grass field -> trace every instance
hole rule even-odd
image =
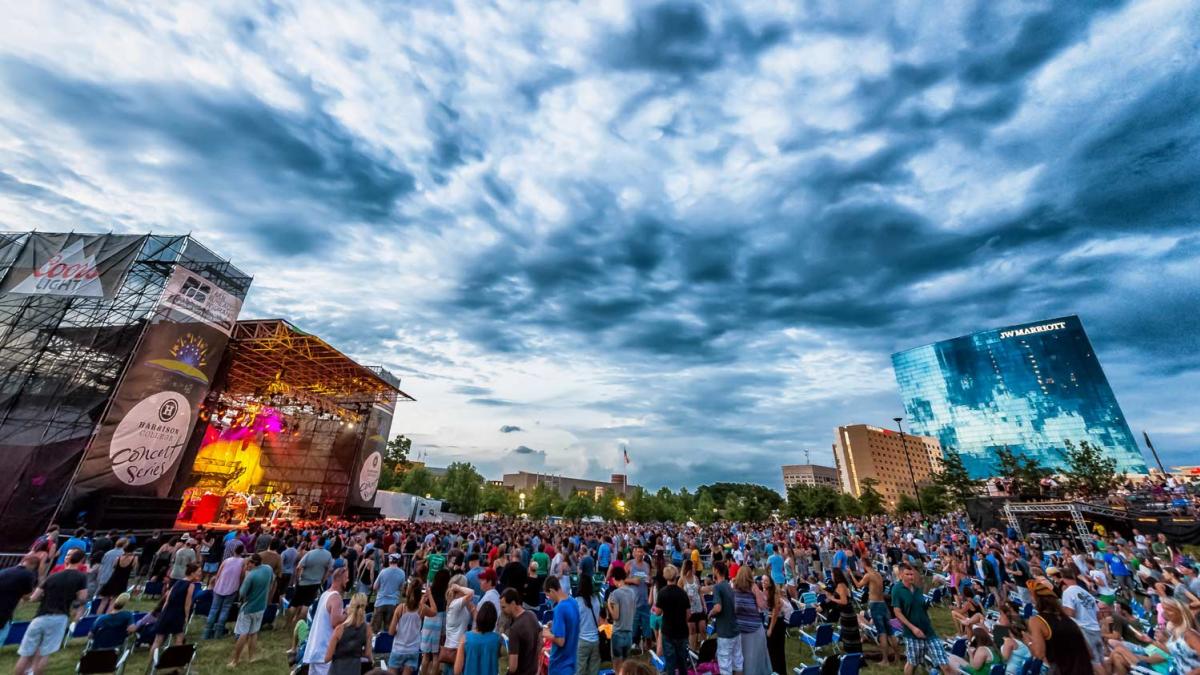
[[[282,616],[276,630],[264,630],[259,637],[260,662],[240,665],[236,672],[240,675],[285,675],[288,671],[285,651],[290,647],[290,634],[284,629]],[[226,668],[232,649],[234,639],[230,636],[218,640],[204,641],[199,639],[203,631],[203,618],[195,617],[188,629],[188,640],[200,644],[193,672],[199,675],[234,672]],[[74,673],[75,667],[86,640],[75,639],[68,642],[66,647],[51,657],[48,673],[59,675]],[[787,662],[789,669],[802,663],[812,663],[808,648],[790,637],[787,643]],[[138,675],[147,671],[149,662],[149,649],[142,648],[131,655],[126,663],[125,672],[130,675]],[[931,616],[940,635],[944,637],[953,633],[949,611],[941,608],[931,608]],[[17,656],[15,645],[0,649],[0,675],[13,672]],[[883,667],[872,663],[868,670],[879,675],[902,675],[902,666]],[[31,619],[36,608],[31,603],[19,607],[15,620],[21,621]],[[141,611],[152,609],[153,601],[133,601],[130,609]],[[877,653],[875,645],[864,645],[868,658]],[[506,671],[506,659],[501,658],[500,673]]]

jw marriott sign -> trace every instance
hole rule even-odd
[[[1058,330],[1066,327],[1066,322],[1055,322],[1024,328],[1001,331],[1000,338],[1005,339],[1013,337],[1019,337]]]

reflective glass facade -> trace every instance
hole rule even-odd
[[[1037,457],[1043,466],[1054,468],[1064,465],[1064,440],[1090,442],[1116,458],[1119,472],[1146,472],[1145,463],[1079,319],[1071,316],[976,333],[894,354],[892,360],[912,433],[938,437],[943,448],[953,448],[962,454],[967,469],[976,477],[992,476],[997,450],[1006,446],[1014,453]]]

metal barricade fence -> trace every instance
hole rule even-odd
[[[22,559],[27,554],[19,552],[15,553],[9,552],[0,552],[0,569],[5,569],[19,565]]]

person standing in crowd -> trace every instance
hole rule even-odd
[[[689,600],[689,615],[688,619],[689,635],[689,647],[694,650],[698,650],[700,643],[706,636],[706,618],[704,601],[702,596],[703,588],[697,570],[697,564],[691,558],[684,560],[680,583]],[[698,554],[698,549],[692,546],[692,552]]]
[[[539,656],[542,648],[541,631],[537,620],[533,613],[524,609],[520,592],[513,588],[507,588],[501,596],[502,611],[509,617],[508,640],[508,662],[507,675],[538,675],[539,667]]]
[[[500,595],[496,588],[498,576],[494,569],[490,568],[486,568],[479,574],[479,581],[482,591],[482,597],[479,602],[480,607],[485,604],[490,604],[494,606],[498,625],[500,613]]]
[[[664,661],[664,675],[687,675],[689,624],[691,605],[687,592],[679,586],[678,569],[672,564],[668,564],[663,569],[665,584],[657,593],[655,608],[661,615],[662,623],[657,646],[657,653]]]
[[[734,603],[737,625],[740,636],[743,665],[742,671],[747,675],[767,675],[771,672],[764,628],[762,624],[762,612],[767,605],[761,590],[755,583],[751,566],[747,564],[740,568],[732,583],[734,591]]]
[[[165,597],[155,628],[155,637],[152,647],[152,652],[156,650],[167,640],[174,636],[176,644],[182,644],[187,622],[191,614],[193,596],[201,575],[201,565],[192,562],[183,570],[179,579],[175,581],[165,593]]]
[[[498,667],[500,640],[499,634],[495,631],[497,623],[497,611],[491,603],[481,603],[475,617],[475,629],[466,635],[459,645],[457,652],[453,671],[455,675],[498,675]]]
[[[601,663],[599,643],[601,637],[599,632],[601,600],[595,590],[593,576],[580,574],[575,600],[580,619],[580,629],[577,647],[576,675],[597,675]]]
[[[131,577],[137,565],[137,557],[128,551],[128,540],[120,537],[116,542],[114,547],[105,553],[101,562],[101,569],[97,577],[99,584],[97,594],[101,601],[96,611],[97,614],[106,614],[113,598],[125,593],[129,588]]]
[[[831,600],[838,613],[840,632],[839,639],[843,653],[862,653],[862,644],[857,609],[847,576],[850,566],[834,567],[830,574],[834,585],[834,590]]]
[[[443,675],[452,675],[455,654],[461,641],[469,629],[472,615],[474,614],[474,592],[466,584],[465,575],[457,574],[451,578],[445,594],[446,605],[444,627],[444,639],[439,654]]]
[[[393,648],[388,661],[388,667],[400,675],[413,675],[420,667],[420,647],[422,619],[419,610],[424,588],[422,578],[414,575],[410,580],[405,595],[405,602],[394,610],[389,625],[388,632],[394,636]]]
[[[903,563],[899,566],[901,583],[892,585],[893,614],[902,624],[906,650],[905,675],[912,675],[920,667],[923,673],[926,659],[946,675],[953,675],[955,671],[950,665],[944,646],[934,630],[928,611],[924,591],[917,583],[917,571],[910,563]]]
[[[405,575],[400,566],[401,558],[399,554],[391,553],[387,558],[388,565],[376,576],[373,586],[376,593],[374,612],[372,619],[372,630],[379,633],[389,622],[397,607],[400,603],[400,597],[405,580]]]
[[[770,575],[763,575],[762,580],[766,602],[766,609],[768,617],[768,625],[766,631],[767,649],[773,673],[786,673],[786,626],[785,593],[781,587],[775,584]]]
[[[84,528],[77,528],[72,537],[70,537],[57,548],[58,553],[55,559],[56,564],[63,564],[67,562],[67,556],[71,550],[81,550],[86,555],[90,548],[87,538],[87,530]]]
[[[728,580],[728,568],[723,560],[713,560],[713,576],[717,582],[713,591],[713,605],[708,614],[709,619],[713,621],[717,638],[717,655],[720,675],[740,675],[743,671],[744,661],[736,611],[735,593]]]
[[[61,571],[51,574],[31,596],[31,600],[40,602],[36,615],[27,628],[18,650],[19,657],[15,670],[20,675],[32,670],[35,675],[45,672],[50,656],[61,648],[72,615],[82,615],[83,603],[88,599],[87,578],[84,573],[74,568],[83,562],[85,554],[82,548],[76,547],[68,550],[66,558],[67,567]]]
[[[330,675],[330,664],[327,657],[334,631],[345,619],[342,597],[349,580],[348,570],[343,566],[334,570],[330,578],[330,587],[319,598],[309,633],[305,651],[300,662],[309,664],[309,675]]]
[[[887,666],[893,661],[899,663],[899,656],[896,641],[890,621],[887,604],[884,593],[884,579],[877,569],[870,565],[866,565],[864,576],[854,582],[857,588],[868,587],[868,615],[875,630],[877,643],[881,652],[882,665]]]
[[[38,575],[42,561],[38,555],[32,553],[24,555],[20,564],[0,571],[0,645],[4,644],[12,625],[12,621],[15,610],[22,599],[32,593],[38,587]]]
[[[611,580],[617,586],[609,593],[607,603],[609,617],[613,627],[611,639],[611,652],[614,669],[619,671],[623,661],[629,657],[633,645],[635,618],[637,601],[635,589],[626,585],[626,572],[621,566],[610,569]]]
[[[195,549],[196,541],[194,538],[188,537],[183,544],[176,549],[173,554],[170,574],[169,579],[173,581],[183,579],[188,577],[187,570],[188,566],[194,563],[199,564],[198,556]]]
[[[1102,669],[1105,650],[1098,615],[1098,603],[1095,597],[1082,587],[1079,583],[1077,570],[1073,564],[1068,564],[1060,570],[1063,588],[1061,600],[1064,614],[1073,619],[1082,632],[1088,644],[1094,666]]]
[[[250,556],[246,563],[247,570],[238,591],[241,604],[234,632],[237,639],[228,666],[233,669],[238,666],[243,649],[249,662],[256,662],[257,637],[260,630],[267,605],[275,580],[274,571],[263,563],[261,554],[255,553]]]
[[[324,657],[325,662],[328,663],[328,675],[359,675],[363,672],[362,661],[365,656],[369,664],[372,657],[372,632],[364,617],[368,600],[366,594],[356,592],[350,600],[344,620],[337,625],[330,638]]]
[[[308,608],[317,597],[323,584],[333,569],[333,558],[329,550],[324,547],[325,540],[323,537],[316,547],[310,550],[299,560],[295,574],[296,586],[289,608],[289,628],[299,616],[307,612]]]
[[[543,638],[550,641],[551,645],[548,670],[548,675],[574,675],[577,663],[577,652],[580,629],[580,617],[577,605],[563,589],[559,577],[552,575],[547,575],[544,584],[545,593],[554,607],[552,624],[544,629]]]
[[[223,560],[219,567],[212,585],[212,601],[203,636],[205,640],[223,637],[229,612],[237,598],[238,590],[241,584],[245,561],[241,556],[243,544],[237,540],[233,555]]]
[[[633,633],[634,644],[646,648],[655,636],[650,624],[650,605],[649,601],[650,587],[652,576],[650,563],[645,559],[645,550],[640,541],[633,547],[633,558],[627,567],[626,584],[636,590],[637,606],[634,622]]]
[[[1028,583],[1035,600],[1036,614],[1030,620],[1028,633],[1030,650],[1034,657],[1039,659],[1056,670],[1058,675],[1090,675],[1094,672],[1091,663],[1093,659],[1086,639],[1078,624],[1065,614],[1052,585],[1046,579],[1037,579]]]
[[[421,671],[422,675],[433,675],[437,670],[442,642],[446,611],[446,594],[449,587],[450,573],[448,569],[442,568],[434,576],[427,593],[421,599],[420,612],[423,619],[421,637],[421,652],[422,656]]]

